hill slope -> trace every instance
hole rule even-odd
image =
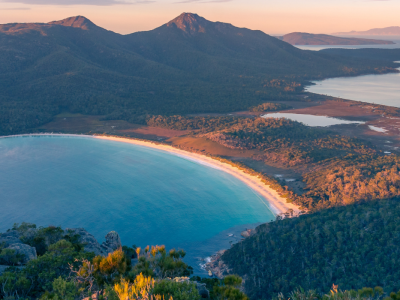
[[[387,292],[398,291],[400,287],[398,279],[400,263],[396,248],[400,241],[399,236],[400,203],[397,199],[353,205],[321,211],[317,213],[265,224],[259,226],[255,235],[235,245],[224,253],[222,260],[226,263],[233,273],[245,277],[245,290],[251,299],[269,299],[281,292],[289,298],[289,292],[300,287],[306,290],[314,289],[322,293],[328,293],[333,283],[339,286],[341,290],[359,289],[366,287],[382,286]]]
[[[369,39],[349,38],[345,38],[339,37],[323,34],[314,34],[298,32],[294,32],[281,37],[282,40],[292,45],[361,45],[390,44],[394,44],[393,42],[389,41]]]
[[[356,31],[344,32],[334,33],[334,35],[389,35],[400,36],[400,26],[393,26],[389,27],[383,28],[378,28],[372,29],[365,31]]]
[[[268,100],[291,99],[292,93],[301,89],[301,83],[311,79],[386,71],[391,63],[360,60],[344,57],[335,57],[328,54],[300,50],[284,42],[260,32],[236,27],[229,24],[208,21],[194,14],[184,14],[154,30],[124,36],[98,27],[89,20],[80,16],[43,24],[10,24],[0,25],[0,96],[0,135],[28,131],[34,127],[49,121],[57,114],[63,111],[78,113],[104,115],[109,119],[121,119],[138,123],[142,122],[147,114],[178,114],[208,112],[224,112],[245,109]]]

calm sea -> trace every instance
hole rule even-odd
[[[390,73],[392,74],[376,75],[369,75],[353,77],[345,77],[328,79],[320,81],[314,81],[314,85],[306,87],[306,91],[319,94],[327,95],[344,99],[360,101],[364,102],[384,105],[396,107],[400,107],[400,73]]]
[[[10,228],[14,223],[31,222],[41,226],[58,225],[65,227],[84,227],[102,243],[107,232],[114,230],[119,233],[123,244],[141,246],[163,244],[170,248],[182,248],[188,251],[187,262],[193,266],[198,274],[202,272],[199,267],[199,258],[204,258],[221,249],[228,248],[230,242],[238,240],[240,231],[255,224],[271,221],[274,217],[264,200],[255,192],[236,178],[217,169],[190,161],[161,151],[139,146],[84,137],[37,136],[28,137],[0,138],[0,232]],[[228,237],[228,233],[234,233],[237,237]]]
[[[395,44],[381,45],[298,45],[294,46],[296,47],[303,50],[308,50],[317,51],[325,49],[335,48],[350,49],[376,48],[381,49],[395,49],[400,48],[400,37],[398,36],[344,36],[342,37],[348,38],[353,37],[355,38],[374,39],[391,41]]]

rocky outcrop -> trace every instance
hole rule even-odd
[[[105,256],[112,252],[121,247],[121,241],[119,236],[117,232],[113,231],[109,232],[106,236],[106,241],[100,245],[94,236],[86,231],[84,228],[69,228],[65,230],[65,234],[79,235],[79,242],[84,245],[84,251],[89,252],[93,252],[97,255]]]
[[[16,254],[22,255],[22,259],[20,263],[25,264],[29,261],[37,258],[36,248],[30,246],[26,244],[19,243],[15,243],[8,246],[6,249],[10,249],[15,251]]]
[[[12,244],[23,243],[20,239],[20,235],[17,231],[13,230],[11,230],[5,233],[1,234],[0,235],[0,245],[4,245],[4,247],[7,247]]]
[[[225,252],[227,250],[220,250],[215,254],[211,256],[211,258],[210,262],[206,263],[205,267],[207,271],[211,271],[213,275],[214,275],[218,278],[222,279],[225,276],[229,274],[229,270],[228,268],[221,259],[221,257]]]
[[[111,252],[114,251],[122,247],[121,241],[119,236],[117,232],[113,231],[110,231],[105,237],[106,241],[102,243],[101,247],[107,251]],[[111,248],[111,251],[110,250]]]

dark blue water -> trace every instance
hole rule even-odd
[[[34,137],[0,138],[0,232],[9,228],[15,223],[30,222],[43,226],[83,227],[93,234],[101,243],[107,232],[114,230],[119,233],[123,244],[141,246],[163,244],[170,248],[184,248],[188,253],[187,261],[199,272],[197,257],[207,256],[221,249],[229,247],[229,242],[238,239],[226,237],[228,233],[238,233],[245,228],[256,223],[269,221],[274,218],[265,201],[255,192],[236,178],[219,170],[164,152],[144,147],[128,144],[82,137],[38,136]]]

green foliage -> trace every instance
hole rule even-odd
[[[9,299],[14,299],[14,297],[18,297],[22,299],[26,298],[34,286],[28,276],[22,271],[18,269],[14,268],[10,268],[4,272],[0,277],[0,298]]]
[[[24,259],[24,255],[16,252],[15,250],[11,249],[2,249],[0,246],[0,265],[5,265],[14,266],[18,265],[22,263]]]
[[[214,286],[212,291],[210,296],[214,299],[223,300],[248,300],[248,297],[241,291],[239,289],[241,286],[242,282],[242,278],[236,275],[228,275],[221,281],[219,285]]]
[[[52,284],[52,288],[53,288],[51,293],[47,291],[41,296],[40,300],[51,300],[49,299],[58,300],[74,300],[78,294],[78,290],[74,283],[70,281],[65,280],[61,277],[59,277],[54,280]]]
[[[133,259],[137,258],[136,247],[134,244],[133,247],[123,246],[122,245],[122,250],[123,250],[127,258],[129,258]]]
[[[23,234],[21,240],[25,243],[33,247],[35,247],[38,255],[43,255],[48,249],[49,245],[53,244],[62,239],[64,231],[59,227],[51,226],[45,227],[41,227],[32,235],[23,236],[25,232],[26,233],[29,228],[36,228],[36,225],[32,224],[31,227],[27,227],[22,225],[17,229]]]
[[[297,288],[297,289],[289,293],[289,299],[296,300],[378,300],[382,299],[384,293],[382,288],[378,286],[373,289],[365,287],[357,291],[355,290],[344,291],[338,290],[338,286],[333,285],[333,286],[330,292],[322,295],[314,290],[305,291],[301,288]],[[279,293],[277,297],[274,298],[274,300],[284,300],[286,299],[282,293]]]
[[[117,249],[115,252],[109,253],[107,257],[100,256],[96,256],[93,260],[94,272],[94,277],[96,280],[98,285],[110,284],[114,284],[115,282],[119,282],[120,278],[127,273],[130,269],[131,259],[127,257],[122,249]]]
[[[31,280],[35,288],[32,293],[39,294],[46,290],[51,290],[53,281],[59,277],[66,278],[70,273],[70,269],[69,265],[77,265],[77,260],[88,258],[93,258],[92,253],[77,252],[71,243],[65,240],[60,240],[54,244],[50,245],[46,253],[34,260],[29,261],[25,268],[23,269],[23,273]]]
[[[202,132],[206,132],[224,129],[229,127],[238,123],[243,118],[227,117],[186,117],[177,115],[171,116],[159,116],[151,116],[147,121],[147,125],[157,127],[173,129],[178,130],[197,130]]]
[[[216,286],[221,285],[222,283],[220,279],[214,277],[212,278],[205,277],[193,276],[190,280],[205,284],[206,284],[206,287],[211,293],[215,285]]]
[[[177,250],[173,249],[168,252],[166,251],[165,246],[152,246],[151,249],[148,245],[145,249],[144,253],[139,255],[138,263],[134,267],[130,273],[130,278],[134,278],[141,273],[146,276],[149,276],[162,279],[169,277],[170,278],[188,276],[193,273],[193,268],[189,266],[182,260],[185,256],[186,252],[182,250]]]
[[[279,103],[262,103],[262,104],[250,108],[249,111],[256,112],[262,112],[275,111],[287,109],[291,108],[291,107],[285,104]]]
[[[165,280],[156,281],[153,289],[152,290],[152,294],[157,295],[162,295],[165,299],[169,299],[171,295],[174,300],[200,300],[200,296],[195,284],[190,282],[177,282],[167,279],[163,279]]]
[[[222,259],[232,271],[247,279],[244,284],[246,291],[251,299],[268,299],[272,296],[282,293],[286,295],[300,286],[307,290],[314,290],[318,293],[326,293],[333,282],[345,290],[360,289],[360,295],[379,294],[383,291],[379,288],[374,290],[361,288],[365,286],[382,286],[387,293],[399,289],[400,263],[397,252],[397,246],[400,242],[400,236],[396,233],[400,232],[400,203],[399,199],[374,201],[325,210],[295,218],[278,221],[258,226],[256,234],[235,245],[224,253]]]
[[[31,229],[35,229],[38,227],[35,224],[23,222],[21,224],[17,223],[14,223],[12,229],[13,230],[15,230],[21,233],[25,233],[27,230]]]

